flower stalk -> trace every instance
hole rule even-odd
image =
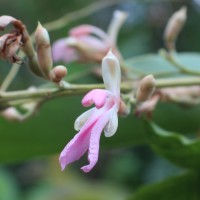
[[[15,91],[4,92],[0,92],[0,103],[7,103],[10,101],[28,99],[33,99],[44,98],[48,100],[58,97],[67,96],[73,96],[85,94],[87,92],[93,89],[103,89],[105,88],[103,84],[70,84],[65,88],[48,88],[38,89],[34,91],[23,90]],[[156,79],[155,82],[155,87],[158,88],[174,87],[185,86],[200,85],[200,77],[187,77],[183,78],[173,78]],[[136,86],[138,83],[138,81],[128,81],[126,82],[122,82],[120,88],[121,88],[121,92],[124,93],[132,92],[135,90]]]

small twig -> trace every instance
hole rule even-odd
[[[10,101],[30,99],[44,98],[44,101],[57,97],[62,96],[71,96],[80,95],[84,94],[90,90],[99,88],[100,89],[104,88],[104,84],[69,84],[68,87],[62,89],[58,88],[47,88],[39,89],[35,91],[30,91],[26,90],[9,92],[1,92],[0,95],[0,102],[2,105],[4,104],[8,105]],[[156,82],[156,87],[158,88],[173,87],[184,86],[199,85],[200,83],[200,78],[198,77],[187,77],[183,78],[175,78],[157,79]],[[132,82],[134,81],[130,81],[128,82],[122,82],[121,87],[121,93],[125,93],[133,91],[135,87],[138,83],[138,81]]]
[[[44,27],[49,31],[57,30],[58,29],[62,28],[68,24],[69,22],[74,21],[81,18],[86,17],[104,8],[108,7],[112,5],[118,4],[119,3],[124,1],[120,0],[110,0],[108,1],[99,1],[95,2],[84,8],[80,9],[76,11],[74,11],[65,15],[59,19],[56,20],[48,23],[44,24]]]
[[[15,63],[14,63],[11,68],[11,69],[5,78],[0,88],[1,91],[6,91],[9,86],[15,77],[19,70],[21,66],[19,65],[21,64]],[[21,58],[25,56],[23,54],[21,51],[19,54],[19,58],[20,56]]]

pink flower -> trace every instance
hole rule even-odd
[[[120,54],[116,47],[115,42],[109,35],[102,30],[97,27],[90,25],[81,25],[79,26],[74,28],[70,30],[69,35],[69,37],[65,38],[59,40],[54,43],[52,49],[53,59],[55,62],[59,61],[63,61],[67,63],[70,62],[74,61],[85,62],[95,62],[100,63],[103,58],[112,47],[112,49],[119,59],[120,58]]]
[[[112,52],[110,51],[104,58],[102,62],[102,71],[104,84],[106,89],[95,89],[86,94],[82,100],[83,106],[91,106],[94,102],[95,107],[87,111],[78,117],[75,122],[75,130],[79,131],[71,141],[67,144],[63,150],[60,155],[60,162],[62,170],[64,170],[66,166],[75,161],[81,158],[86,152],[88,149],[88,158],[89,164],[81,168],[85,172],[89,172],[94,167],[98,160],[99,149],[99,145],[100,137],[103,130],[107,138],[115,134],[118,126],[118,113],[120,105],[120,89],[121,75],[119,62]]]

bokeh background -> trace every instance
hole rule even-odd
[[[157,182],[167,177],[180,173],[182,169],[178,168],[162,158],[154,154],[148,146],[143,144],[134,146],[128,145],[117,149],[118,145],[113,145],[113,148],[109,148],[109,140],[101,150],[98,164],[90,174],[84,174],[79,168],[86,162],[86,157],[67,168],[64,172],[60,172],[60,167],[58,163],[58,156],[64,145],[69,140],[65,138],[65,134],[69,134],[69,138],[75,134],[73,127],[73,122],[76,118],[83,110],[83,108],[69,105],[79,105],[81,97],[74,98],[65,98],[54,100],[42,109],[31,126],[30,123],[14,125],[1,119],[0,125],[4,128],[0,128],[1,139],[0,156],[0,200],[105,200],[109,199],[121,200],[125,199],[142,185]],[[199,40],[200,32],[199,26],[200,16],[200,0],[146,0],[142,1],[136,0],[122,1],[113,5],[98,11],[88,16],[69,23],[67,26],[55,31],[50,32],[50,37],[52,42],[61,37],[67,36],[67,33],[70,28],[83,23],[92,24],[106,30],[111,19],[113,11],[117,9],[123,10],[129,13],[129,17],[119,33],[118,46],[125,58],[131,57],[148,53],[157,52],[159,48],[163,48],[163,32],[167,21],[172,13],[185,4],[188,8],[188,20],[177,42],[177,47],[178,51],[200,51],[200,44]],[[0,0],[0,11],[1,15],[11,15],[23,21],[26,25],[30,33],[34,31],[37,25],[37,22],[46,23],[59,18],[66,14],[79,9],[97,1],[87,0],[83,1],[79,0],[70,1],[62,0],[45,0],[41,1],[37,0]],[[30,74],[25,65],[22,65],[19,74],[10,88],[12,90],[19,89],[24,89],[31,85],[38,85],[44,82]],[[10,64],[2,61],[0,64],[0,79],[1,82],[10,69]],[[30,135],[37,135],[35,139],[36,143],[30,143],[31,138]],[[121,125],[125,128],[130,128],[129,132],[135,132],[134,127],[128,127]],[[12,132],[12,136],[10,135],[11,129],[6,129],[7,125],[13,127]],[[68,64],[69,70],[73,71],[73,64]],[[39,137],[35,132],[41,131]],[[35,153],[36,150],[30,151],[32,149],[37,149],[39,153]],[[56,133],[48,135],[52,130]],[[42,150],[44,155],[39,155]],[[121,129],[120,134],[125,130]],[[45,137],[41,137],[44,133]],[[64,142],[59,143],[60,140]]]

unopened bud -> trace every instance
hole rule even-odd
[[[182,29],[184,25],[187,18],[187,9],[186,7],[182,7],[182,8],[174,13],[169,20],[166,26],[165,32],[164,33],[164,37],[166,44],[167,48],[172,49],[172,51],[175,47],[175,42],[178,35]]]
[[[46,29],[39,23],[38,24],[35,34],[35,38],[37,53],[39,66],[41,71],[46,78],[49,78],[49,74],[53,64],[52,63],[52,55],[51,51],[50,40],[49,35]]]
[[[50,74],[50,77],[52,81],[57,83],[61,81],[66,75],[67,74],[67,70],[64,66],[60,65],[58,66],[57,66],[54,68],[52,70]]]
[[[22,121],[23,117],[17,110],[17,109],[13,107],[8,107],[10,108],[7,108],[3,111],[1,113],[2,116],[6,119],[10,121]]]
[[[138,88],[136,95],[136,99],[138,102],[142,102],[147,100],[151,97],[155,90],[155,80],[153,76],[154,75],[149,75],[145,77],[141,80],[141,81]]]
[[[131,107],[130,103],[126,104],[125,105],[124,101],[120,100],[120,104],[118,114],[122,116],[126,116],[130,114],[131,108]]]

